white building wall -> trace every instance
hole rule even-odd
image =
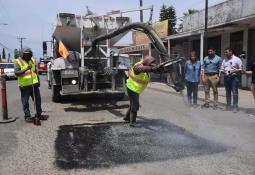
[[[230,33],[228,32],[229,33],[224,32],[223,34],[222,32],[221,39],[221,57],[224,58],[224,50],[229,47],[230,47]]]
[[[248,50],[248,28],[244,30],[243,35],[243,52],[244,50],[247,56]],[[246,75],[242,75],[242,81],[241,83],[242,87],[247,87],[248,85],[247,77]],[[246,55],[246,59],[242,59],[243,67],[246,68],[247,62],[247,57]]]
[[[255,15],[255,1],[253,0],[228,0],[228,1],[218,4],[209,8],[208,11],[208,27],[212,27],[214,26],[221,25],[233,22],[237,20],[239,20],[243,18],[248,18]],[[204,27],[204,22],[205,10],[202,10],[198,12],[191,15],[185,16],[183,19],[183,32],[193,31],[196,30],[203,29]]]
[[[242,60],[244,65],[244,69],[246,69],[248,60],[248,56],[249,42],[249,28],[247,27],[244,31],[244,37],[243,48],[243,52],[244,50],[246,54],[246,58],[243,60]],[[248,76],[248,77],[245,75],[243,75],[242,78],[243,82],[242,80],[242,87],[245,87],[250,88],[251,86],[251,76]]]

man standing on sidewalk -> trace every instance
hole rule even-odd
[[[17,58],[14,65],[15,67],[15,74],[18,78],[18,83],[20,90],[21,94],[21,98],[23,109],[25,116],[25,121],[28,122],[32,122],[32,119],[29,108],[29,97],[31,96],[32,98],[35,102],[37,115],[40,120],[46,120],[47,118],[46,116],[42,116],[41,99],[39,87],[40,85],[39,79],[37,74],[35,61],[33,57],[31,56],[33,55],[31,49],[27,48],[23,48],[21,55],[21,57]]]
[[[226,99],[227,103],[226,108],[227,111],[230,110],[232,98],[231,95],[232,93],[233,99],[233,111],[234,113],[238,112],[238,92],[239,76],[241,75],[242,69],[242,63],[241,59],[237,57],[233,54],[233,50],[230,48],[226,48],[228,49],[225,49],[224,53],[226,57],[223,61],[221,67],[221,73],[224,74],[224,82],[226,93]]]
[[[210,89],[211,87],[213,90],[214,100],[214,104],[213,108],[216,109],[217,109],[218,99],[218,84],[220,80],[219,77],[219,72],[221,65],[221,61],[222,63],[221,57],[215,54],[215,49],[211,47],[211,48],[208,49],[208,56],[204,58],[202,66],[202,81],[204,85],[205,97],[205,103],[203,106],[207,108],[209,107]]]

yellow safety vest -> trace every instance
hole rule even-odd
[[[145,89],[151,78],[149,73],[145,72],[139,73],[140,74],[135,74],[134,69],[134,67],[138,65],[139,64],[143,64],[143,61],[141,61],[137,63],[129,70],[129,78],[127,80],[127,88],[139,94]]]
[[[38,77],[36,72],[36,68],[35,61],[33,58],[28,62],[27,62],[20,57],[19,58],[15,60],[19,65],[21,69],[21,70],[25,70],[30,65],[32,65],[32,68],[31,69],[27,71],[23,74],[19,76],[18,77],[18,84],[20,87],[29,86],[35,84],[39,82]]]

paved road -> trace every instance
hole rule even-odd
[[[42,174],[98,174],[111,175],[115,174],[122,175],[130,174],[141,175],[167,175],[171,174],[190,175],[255,175],[255,170],[255,119],[249,117],[243,112],[235,114],[231,112],[215,111],[211,109],[189,108],[185,105],[185,98],[160,91],[148,89],[141,95],[141,103],[142,107],[139,113],[139,123],[137,127],[131,128],[122,122],[122,118],[128,105],[128,100],[117,101],[108,97],[85,97],[67,98],[60,104],[51,102],[50,92],[47,88],[46,78],[42,77],[41,90],[44,112],[50,115],[49,120],[42,123],[40,127],[25,123],[21,109],[19,92],[15,81],[8,81],[8,99],[10,116],[19,118],[16,122],[0,126],[0,175],[21,174],[27,175]]]

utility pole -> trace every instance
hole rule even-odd
[[[23,40],[27,38],[21,37],[16,38],[19,40],[20,40],[20,51],[22,51],[23,45]]]
[[[140,22],[143,22],[143,10],[140,10]],[[143,5],[143,0],[140,0],[140,7],[144,6]]]
[[[207,53],[208,48],[207,50],[208,45],[207,47],[208,44],[207,41],[207,37],[208,23],[208,0],[205,0],[205,21],[204,36],[204,57]]]

